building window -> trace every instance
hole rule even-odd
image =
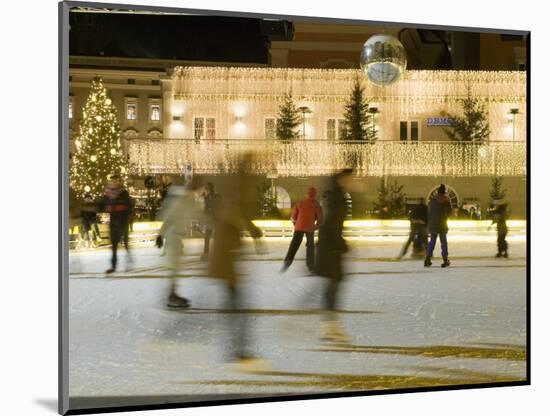
[[[137,80],[133,79],[127,79],[127,83],[132,85],[136,83],[134,82]]]
[[[327,140],[335,140],[336,138],[337,131],[336,126],[336,119],[329,119],[327,120],[326,131],[326,136]]]
[[[276,137],[276,118],[265,118],[264,125],[264,135],[265,139],[270,140],[275,139]]]
[[[291,199],[289,194],[287,190],[280,186],[274,186],[276,187],[271,187],[266,191],[265,195],[267,196],[274,197],[275,201],[275,204],[278,209],[282,209],[289,210],[292,208],[291,203]]]
[[[461,205],[459,204],[460,200],[458,193],[451,187],[449,185],[445,184],[445,186],[447,190],[447,194],[451,203],[451,205],[453,209],[457,208]],[[427,200],[429,201],[436,196],[438,187],[435,187],[428,195]]]
[[[419,132],[418,121],[411,121],[410,124],[410,139],[413,141],[418,141]]]
[[[151,85],[157,86],[160,85],[160,81],[158,80],[151,80]]]
[[[160,104],[151,104],[150,109],[150,120],[153,121],[160,121],[161,117],[161,111]]]
[[[137,119],[137,103],[133,102],[128,102],[126,105],[126,119],[132,121],[138,120]]]
[[[68,107],[68,116],[70,120],[73,119],[73,110],[74,106],[72,97],[69,98]]]
[[[413,120],[409,121],[400,121],[399,128],[399,137],[400,141],[405,141],[409,140],[414,141],[418,141],[420,136],[420,124],[418,120]]]
[[[399,136],[400,140],[405,141],[407,140],[408,136],[408,131],[407,124],[409,124],[405,121],[400,121],[400,129]]]
[[[196,117],[194,120],[194,137],[196,141],[202,141],[200,140],[214,141],[216,134],[216,122],[215,118],[203,117]]]
[[[343,119],[327,119],[326,128],[326,136],[327,140],[334,140],[339,139],[342,133],[345,124],[345,120]]]
[[[206,128],[206,140],[210,140],[211,141],[215,140],[216,126],[215,119],[213,118],[206,118],[205,122]]]

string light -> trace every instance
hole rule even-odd
[[[183,140],[163,139],[162,141],[142,140],[132,140],[129,144],[129,154],[133,174],[181,174],[182,159],[192,164],[194,172],[201,174],[222,174],[236,171],[241,153],[252,150],[258,153],[253,170],[259,174],[276,173],[280,176],[313,176],[328,175],[339,169],[354,167],[357,174],[363,176],[381,176],[388,175],[411,176],[526,176],[526,142],[504,142],[481,145],[449,142],[408,142],[382,141],[372,144],[317,140],[300,140],[284,143],[273,140],[228,140],[197,143],[193,140]]]
[[[101,194],[107,179],[113,174],[119,175],[125,184],[127,177],[127,161],[122,152],[120,145],[120,128],[116,116],[116,108],[108,97],[107,92],[100,78],[95,78],[91,83],[90,93],[83,112],[83,118],[80,124],[78,136],[75,140],[76,151],[71,161],[70,172],[70,186],[81,199],[85,193],[90,193],[93,198],[97,197]]]
[[[397,140],[396,120],[407,120],[412,118],[439,117],[442,111],[455,114],[461,112],[461,102],[470,92],[473,97],[487,104],[492,141],[513,140],[506,117],[511,107],[518,108],[519,113],[516,119],[516,141],[526,140],[526,71],[407,71],[399,82],[389,86],[381,87],[366,81],[360,70],[338,69],[260,68],[226,67],[176,67],[166,85],[166,104],[178,121],[170,120],[166,130],[172,138],[184,138],[192,129],[192,117],[198,111],[203,112],[206,104],[210,115],[214,116],[219,127],[217,134],[225,139],[244,138],[259,139],[264,137],[264,117],[275,117],[286,93],[291,90],[297,106],[308,106],[314,112],[306,124],[306,129],[324,134],[326,130],[326,119],[340,119],[353,82],[358,78],[371,104],[378,106],[381,111],[377,118],[377,127],[381,132],[379,140]],[[231,129],[234,117],[240,107],[247,107],[247,113],[243,121],[247,129]],[[325,139],[317,133],[316,139]]]

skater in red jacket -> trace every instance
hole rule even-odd
[[[309,270],[312,271],[314,266],[314,232],[323,222],[323,215],[321,206],[315,198],[317,193],[316,188],[310,187],[305,198],[297,203],[294,208],[291,217],[295,229],[284,263],[282,271],[286,271],[293,261],[296,253],[300,246],[304,236],[306,236],[306,263]]]

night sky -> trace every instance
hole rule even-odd
[[[70,13],[70,55],[192,60],[261,63],[268,64],[268,37],[260,19],[228,17],[129,14],[86,13]]]
[[[115,13],[71,12],[69,19],[71,28],[70,33],[69,53],[73,56],[93,56],[160,59],[257,64],[269,64],[269,46],[271,40],[284,40],[291,41],[293,37],[292,23],[287,21],[274,21],[254,18],[211,16],[125,13]],[[422,29],[416,32],[422,44],[440,47],[432,59],[415,50],[418,45],[404,44],[408,54],[408,69],[479,69],[479,33],[461,33],[464,66],[454,67],[445,38],[446,31]],[[404,27],[398,34],[408,31]]]

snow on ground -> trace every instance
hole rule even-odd
[[[241,266],[247,313],[254,353],[269,361],[271,370],[256,374],[240,373],[228,361],[232,315],[225,313],[225,290],[221,282],[206,277],[205,264],[199,261],[202,240],[187,241],[180,273],[181,293],[192,300],[192,308],[185,311],[169,311],[163,305],[168,283],[160,251],[153,247],[134,248],[131,269],[105,278],[103,272],[109,264],[110,250],[72,252],[70,262],[69,352],[70,360],[70,394],[73,406],[98,406],[92,399],[104,397],[104,405],[142,403],[128,396],[154,397],[153,401],[200,400],[234,394],[264,395],[395,388],[518,380],[525,379],[526,307],[526,257],[524,236],[510,239],[510,259],[494,259],[496,244],[493,238],[450,237],[451,269],[441,269],[437,257],[431,269],[424,268],[421,261],[409,259],[394,261],[403,239],[386,237],[351,241],[345,267],[347,278],[342,288],[339,317],[351,340],[349,345],[324,345],[319,340],[321,329],[321,295],[325,281],[306,272],[304,261],[305,247],[301,247],[295,262],[285,274],[278,273],[290,239],[268,239],[269,254],[255,255],[251,242],[246,245]],[[119,258],[124,271],[126,256],[123,251]]]

